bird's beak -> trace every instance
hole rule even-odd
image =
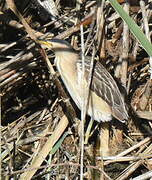
[[[47,48],[48,49],[52,48],[52,43],[45,40],[37,40],[36,42],[42,46],[43,48]]]

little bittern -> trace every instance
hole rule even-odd
[[[110,74],[104,67],[101,63],[97,61],[94,65],[91,84],[90,87],[90,91],[88,103],[87,114],[95,120],[99,122],[103,122],[110,121],[113,116],[122,122],[129,117],[126,110],[124,101],[115,81]],[[82,90],[80,88],[78,80],[78,69],[82,71],[82,63],[78,54],[71,46],[68,42],[58,39],[50,39],[52,40],[39,41],[39,43],[52,50],[55,54],[55,64],[68,91],[78,108],[81,109],[82,94]],[[87,84],[90,66],[91,58],[87,57],[85,59],[85,78],[83,84]]]

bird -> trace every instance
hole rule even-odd
[[[100,122],[107,122],[112,121],[113,117],[124,123],[128,118],[128,114],[124,100],[124,99],[114,79],[111,75],[102,64],[98,61],[96,61],[93,68],[91,84],[90,84],[88,104],[86,113],[94,120]],[[55,54],[55,64],[63,82],[70,95],[77,106],[81,111],[83,91],[80,87],[79,79],[80,81],[79,74],[82,69],[82,62],[80,54],[70,45],[67,41],[59,39],[49,39],[47,40],[38,40],[38,43],[42,45],[43,47],[53,51]],[[91,62],[91,57],[87,56],[84,59],[85,68],[84,77],[83,81],[84,85],[87,85],[89,73]]]

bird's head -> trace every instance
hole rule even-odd
[[[55,52],[56,53],[61,53],[65,52],[63,53],[70,52],[74,52],[73,48],[72,47],[67,41],[59,39],[50,39],[48,40],[38,40],[37,42],[42,45],[43,48],[46,48]]]

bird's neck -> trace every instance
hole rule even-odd
[[[63,80],[68,81],[69,78],[75,74],[77,70],[76,69],[76,65],[77,61],[79,58],[77,53],[73,52],[60,52],[60,54],[57,54],[56,52],[55,57],[56,55],[55,62],[56,66]]]
[[[56,58],[56,62],[54,63],[59,64],[67,64],[72,65],[70,64],[75,64],[79,58],[77,53],[73,51],[66,51],[68,52],[63,51],[63,53],[61,50],[60,52],[56,52],[55,54]],[[58,60],[59,62],[60,63],[57,62]]]

